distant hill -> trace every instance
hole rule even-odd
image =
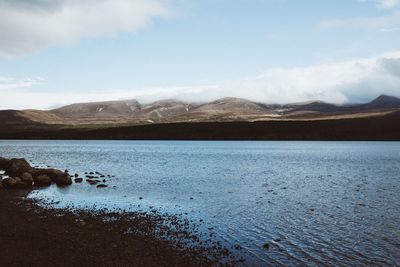
[[[369,103],[362,105],[365,108],[399,108],[400,106],[400,98],[399,98],[392,96],[385,95],[381,95]]]
[[[119,124],[147,124],[158,123],[191,122],[244,121],[295,120],[319,120],[324,119],[377,116],[400,110],[400,99],[392,96],[382,95],[368,103],[351,105],[337,105],[318,101],[303,103],[297,103],[281,105],[271,105],[238,98],[225,98],[207,103],[192,103],[174,100],[164,100],[146,104],[142,104],[135,100],[110,101],[73,104],[48,111],[34,110],[6,110],[0,111],[0,119],[3,125],[73,125],[80,126]]]

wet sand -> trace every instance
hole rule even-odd
[[[0,189],[0,266],[7,266],[207,266],[236,265],[229,251],[221,247],[201,246],[199,239],[193,232],[188,222],[182,221],[177,218],[167,218],[154,212],[149,214],[130,212],[117,213],[108,211],[96,212],[49,209],[39,206],[32,200],[25,198],[27,192]]]

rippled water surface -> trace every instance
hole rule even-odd
[[[81,174],[92,171],[116,176],[107,180],[108,188],[100,189],[83,182],[61,190],[54,186],[32,193],[31,197],[56,200],[58,206],[72,204],[78,207],[115,207],[138,210],[158,209],[163,212],[185,216],[204,225],[204,229],[229,247],[240,245],[242,249],[237,251],[245,256],[247,265],[264,266],[268,265],[317,266],[331,265],[338,266],[360,265],[367,266],[400,266],[400,143],[368,142],[212,142],[116,141],[0,141],[0,155],[7,157],[25,157],[34,165],[50,166]],[[269,244],[269,250],[262,249],[265,243]]]

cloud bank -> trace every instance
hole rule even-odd
[[[243,98],[264,103],[286,103],[319,100],[335,103],[362,102],[369,101],[381,94],[386,94],[400,97],[400,50],[368,58],[350,60],[328,64],[321,64],[307,67],[289,68],[272,68],[256,76],[236,80],[226,81],[216,85],[160,88],[142,88],[127,90],[118,90],[87,92],[78,95],[66,92],[38,92],[33,89],[25,88],[36,84],[40,81],[30,79],[19,81],[10,79],[0,78],[0,92],[2,96],[0,108],[47,108],[51,106],[81,102],[126,99],[137,99],[143,102],[149,102],[164,99],[177,99],[187,101],[201,102],[210,101],[227,96]],[[30,99],[26,103],[21,99]]]
[[[386,9],[390,9],[395,7],[399,5],[400,4],[400,0],[378,0],[376,1],[379,7]]]
[[[317,30],[328,30],[338,28],[368,29],[390,32],[400,28],[400,11],[395,12],[387,15],[372,17],[361,17],[346,19],[329,20],[321,22],[316,26]]]
[[[0,0],[0,58],[15,56],[35,51],[52,45],[70,43],[86,37],[93,37],[114,34],[120,32],[132,32],[146,25],[152,17],[166,17],[170,16],[170,10],[162,1],[158,0],[17,0]]]

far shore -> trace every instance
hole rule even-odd
[[[165,123],[127,126],[119,125],[111,125],[79,127],[47,125],[42,124],[22,126],[8,125],[0,130],[0,139],[51,140],[304,140],[327,141],[400,141],[400,112],[395,112],[381,116],[359,118],[316,120],[285,121],[227,122],[205,122]]]

